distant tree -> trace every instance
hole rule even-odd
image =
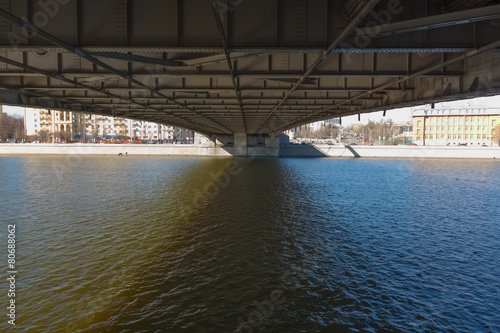
[[[5,113],[2,118],[1,127],[1,131],[3,138],[1,139],[11,139],[20,140],[25,138],[24,122],[23,117],[16,115],[12,116]]]
[[[54,139],[56,139],[56,141],[62,141],[62,137],[63,135],[62,131],[55,131],[53,134]]]
[[[49,141],[50,137],[50,132],[44,128],[37,133],[37,140],[44,141]]]

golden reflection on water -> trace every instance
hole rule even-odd
[[[157,176],[156,182],[148,193],[136,193],[132,202],[127,196],[120,205],[119,197],[103,211],[98,212],[99,219],[95,220],[72,218],[64,223],[77,225],[76,230],[48,230],[53,239],[48,239],[42,253],[34,258],[23,258],[21,272],[27,278],[20,288],[19,304],[23,304],[19,321],[21,328],[25,322],[28,331],[73,332],[90,328],[94,323],[106,322],[110,310],[125,306],[115,301],[132,301],[136,285],[146,283],[137,279],[141,272],[147,269],[165,242],[192,214],[198,212],[216,196],[225,183],[220,180],[225,175],[235,175],[238,171],[238,166],[232,158],[198,159],[189,162],[185,168],[182,163],[172,166],[174,170],[165,177]],[[24,165],[25,178],[30,181],[47,181],[53,174],[40,175],[40,170],[49,170],[56,163],[64,165],[67,161],[61,156],[53,159],[42,158],[30,161]],[[128,164],[133,158],[127,157],[128,161],[111,157],[103,164],[99,159],[99,167],[90,172],[97,173],[104,170],[105,176],[113,176],[113,170],[119,170],[119,178],[134,176],[133,166]],[[90,161],[85,159],[79,164],[50,182],[65,193],[64,186],[68,186],[83,168],[92,168]],[[56,192],[51,194],[56,200],[58,208],[70,212],[72,207]],[[36,201],[44,201],[49,194],[40,188],[34,188]],[[45,220],[45,229],[60,221]],[[114,184],[117,179],[99,179],[100,182]],[[20,246],[30,247],[30,241],[28,236]],[[101,187],[92,188],[98,193],[86,193],[97,197]],[[146,167],[141,177],[149,177]],[[88,229],[96,228],[95,232],[87,233]],[[63,234],[70,231],[71,236]],[[143,158],[146,164],[149,158]],[[81,231],[83,235],[74,234]]]

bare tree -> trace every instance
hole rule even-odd
[[[47,130],[46,129],[42,129],[37,133],[38,137],[39,140],[44,141],[49,141],[51,133]]]
[[[22,117],[17,115],[12,116],[5,113],[2,118],[1,127],[1,132],[3,136],[2,139],[8,139],[21,140],[25,138],[24,122]]]

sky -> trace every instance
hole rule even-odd
[[[387,110],[385,119],[383,116],[383,111],[361,114],[361,123],[367,123],[369,120],[374,121],[378,121],[391,119],[396,123],[402,123],[412,120],[412,111],[419,108],[426,107],[426,105],[409,108],[403,108],[391,110]],[[500,108],[500,95],[496,96],[478,98],[458,101],[441,103],[436,103],[434,108],[465,108],[469,107],[476,108]],[[12,115],[17,115],[24,116],[24,108],[20,107],[3,106],[3,112]],[[347,126],[358,123],[358,118],[357,114],[352,116],[342,117],[342,125]]]

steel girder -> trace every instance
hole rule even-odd
[[[467,6],[463,1],[454,6],[453,1],[345,0],[166,0],[114,0],[105,2],[94,0],[5,0],[0,2],[0,103],[127,117],[159,122],[189,128],[207,134],[255,133],[272,134],[308,122],[340,116],[446,100],[497,94],[500,89],[500,54],[498,50],[500,6],[493,1]]]

